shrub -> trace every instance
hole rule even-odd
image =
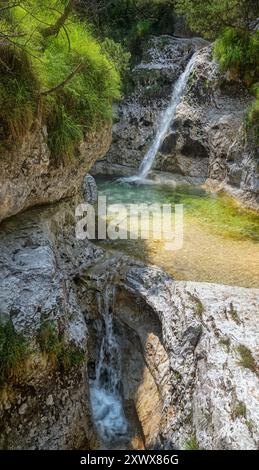
[[[107,37],[103,40],[102,45],[102,52],[104,52],[109,59],[115,64],[118,71],[119,71],[122,76],[129,70],[129,64],[131,55],[122,45],[122,44],[116,42],[112,39]]]
[[[30,353],[30,351],[28,343],[22,335],[17,333],[14,328],[13,324],[11,320],[10,320],[5,323],[0,323],[0,385],[3,385],[10,377],[18,375],[23,368],[24,364]]]
[[[254,82],[259,72],[259,32],[251,33],[248,31],[243,31],[232,28],[226,28],[224,31],[216,41],[214,47],[214,55],[224,70],[228,70],[236,77],[240,77],[249,88]]]
[[[12,9],[7,18],[9,28],[21,33],[15,40],[15,46],[6,46],[6,54],[11,56],[6,68],[3,64],[6,58],[1,56],[0,66],[1,70],[5,69],[4,79],[0,78],[0,101],[4,100],[8,113],[1,107],[0,115],[1,131],[3,135],[11,134],[14,141],[18,130],[22,129],[21,135],[30,127],[29,122],[36,118],[42,117],[47,126],[51,150],[56,157],[60,157],[73,154],[78,143],[87,132],[112,119],[112,100],[120,97],[120,78],[110,56],[106,55],[100,44],[94,39],[87,25],[80,22],[78,18],[70,15],[65,27],[60,30],[58,34],[45,37],[41,34],[41,28],[47,24],[54,24],[64,7],[63,1],[56,1],[52,4],[44,0],[36,0],[32,8],[24,11],[23,4]],[[45,93],[58,85],[63,85],[50,93]],[[41,116],[35,116],[35,112],[41,110]],[[15,68],[11,63],[15,59]]]

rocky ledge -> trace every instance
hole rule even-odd
[[[47,143],[48,139],[46,127],[40,128],[33,132],[28,132],[20,146],[15,147],[10,151],[1,152],[0,167],[0,221],[23,210],[36,205],[49,204],[77,194],[80,188],[83,177],[97,159],[104,155],[108,150],[111,140],[111,126],[107,125],[97,132],[88,133],[86,139],[81,142],[73,158],[56,158],[51,153]]]

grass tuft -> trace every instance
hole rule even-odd
[[[184,447],[184,450],[200,450],[199,447],[199,445],[195,436],[193,434],[188,441],[186,443]]]
[[[239,325],[240,323],[241,325],[241,322],[237,312],[237,310],[234,306],[232,302],[231,301],[229,308],[229,313],[234,322]]]
[[[257,367],[256,366],[256,362],[250,350],[245,345],[241,344],[240,344],[237,349],[238,353],[239,353],[240,357],[239,365],[243,366],[245,368],[249,369],[254,372],[256,372]]]
[[[25,362],[30,354],[30,349],[28,343],[24,337],[16,332],[13,325],[11,319],[5,323],[0,323],[0,385],[4,385],[10,378],[19,375],[22,371],[24,367]]]
[[[235,419],[239,417],[246,417],[246,406],[244,402],[240,401],[238,401],[235,405],[233,410],[234,416]]]
[[[46,354],[49,360],[53,367],[58,367],[62,370],[68,370],[73,367],[81,364],[84,360],[84,353],[80,351],[73,347],[66,345],[65,342],[63,333],[58,332],[54,322],[47,322],[42,324],[39,332],[38,339],[41,351],[41,352]]]

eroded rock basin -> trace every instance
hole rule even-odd
[[[248,287],[259,287],[259,216],[255,213],[235,206],[232,200],[226,196],[209,192],[199,186],[181,185],[176,187],[171,184],[147,184],[135,185],[118,183],[115,178],[97,178],[99,194],[107,196],[107,204],[125,204],[128,208],[130,204],[158,204],[160,209],[163,204],[171,204],[173,209],[178,204],[183,204],[184,214],[184,221],[183,244],[181,249],[171,251],[166,248],[166,243],[165,239],[157,240],[152,236],[152,221],[150,215],[150,229],[146,240],[108,240],[100,242],[103,246],[122,251],[129,255],[147,262],[160,266],[175,279],[215,283]],[[139,219],[136,217],[130,224],[137,227]],[[174,224],[174,214],[172,214],[172,220],[167,222]]]

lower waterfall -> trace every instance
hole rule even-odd
[[[96,428],[100,438],[102,448],[112,448],[126,442],[129,431],[129,425],[123,410],[123,404],[121,388],[121,378],[120,349],[113,330],[113,318],[115,291],[115,285],[106,285],[102,293],[97,293],[98,308],[104,324],[104,330],[98,362],[96,366],[96,376],[90,385],[90,391],[92,412]]]

